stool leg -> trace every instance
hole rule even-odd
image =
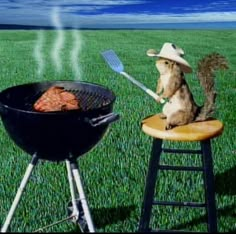
[[[215,190],[214,181],[213,164],[211,148],[211,144],[210,140],[204,140],[206,141],[201,141],[201,147],[202,153],[203,159],[202,157],[204,169],[204,179],[205,193],[205,197],[207,205],[207,210],[208,228],[208,232],[215,233],[217,232],[217,216],[216,211]]]
[[[146,179],[144,198],[142,206],[140,222],[139,223],[139,230],[137,231],[142,232],[149,231],[149,227],[153,202],[154,192],[155,194],[155,188],[157,176],[157,171],[160,160],[160,158],[162,150],[162,140],[160,139],[154,139],[153,142],[151,156],[149,163],[148,173]]]

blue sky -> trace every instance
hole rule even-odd
[[[56,26],[89,27],[98,28],[111,27],[115,28],[124,27],[137,27],[142,26],[146,27],[156,25],[178,23],[211,23],[224,22],[236,25],[236,0],[0,0],[0,24],[18,24],[42,26]]]

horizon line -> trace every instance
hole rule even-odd
[[[104,29],[110,30],[115,29],[113,30],[132,29],[144,29],[142,30],[149,29],[201,29],[236,29],[236,21],[230,21],[226,22],[195,22],[167,23],[158,23],[142,24],[132,25],[134,24],[127,25],[129,24],[118,26],[113,25],[109,26],[87,26],[79,27],[67,26],[61,28],[65,30],[71,29],[92,30],[106,30]],[[13,24],[0,24],[0,30],[5,29],[56,29],[54,26],[38,25]],[[226,24],[228,26],[225,28]]]

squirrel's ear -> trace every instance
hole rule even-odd
[[[146,56],[152,57],[156,57],[158,53],[157,51],[153,49],[148,49],[150,50],[147,50],[146,54],[148,55]]]

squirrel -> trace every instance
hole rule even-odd
[[[177,61],[165,57],[161,57],[156,62],[156,67],[160,74],[157,84],[156,93],[159,95],[158,102],[163,98],[169,100],[164,104],[160,118],[167,119],[165,129],[168,130],[181,125],[185,125],[192,122],[203,121],[209,119],[213,115],[215,108],[216,92],[214,86],[215,72],[219,69],[228,69],[228,64],[226,58],[218,53],[214,52],[207,55],[200,60],[199,59],[197,70],[197,76],[204,91],[205,99],[203,106],[198,106],[195,101],[190,89],[185,79],[183,68],[188,68],[190,67],[184,66]],[[147,51],[148,56],[154,56],[153,53],[157,56],[152,49]],[[184,60],[186,62],[185,66],[189,64]],[[190,72],[190,69],[187,70]]]

